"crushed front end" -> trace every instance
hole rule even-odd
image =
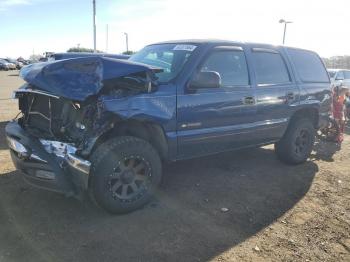
[[[113,128],[118,117],[105,110],[100,97],[107,94],[122,97],[139,92],[148,91],[151,86],[148,72],[153,72],[144,66],[114,59],[100,58],[79,58],[35,65],[22,71],[22,77],[27,83],[13,94],[18,101],[21,116],[6,125],[6,136],[12,159],[17,169],[21,171],[28,182],[39,187],[73,196],[81,196],[88,187],[91,164],[89,158],[92,149],[99,137]]]
[[[88,183],[91,163],[86,159],[79,155],[79,148],[85,140],[93,134],[88,132],[88,127],[91,128],[88,115],[92,109],[88,106],[83,109],[72,102],[58,97],[39,92],[17,91],[16,95],[22,115],[17,121],[10,122],[6,127],[6,135],[11,154],[12,159],[17,169],[21,171],[28,182],[37,186],[69,195],[78,195],[88,187]]]

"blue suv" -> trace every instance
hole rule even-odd
[[[277,157],[289,164],[300,164],[307,160],[312,150],[316,129],[327,124],[331,101],[330,79],[320,57],[312,51],[281,46],[213,40],[187,40],[157,43],[147,46],[127,60],[123,60],[104,57],[85,57],[33,64],[22,69],[21,76],[27,83],[15,92],[22,115],[16,120],[9,123],[6,127],[7,140],[15,166],[31,184],[71,196],[83,197],[87,192],[96,203],[111,213],[125,213],[137,209],[149,201],[161,181],[162,171],[162,162],[193,158],[243,148],[274,144]]]

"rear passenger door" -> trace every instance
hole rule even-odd
[[[292,109],[293,104],[298,102],[299,96],[299,91],[292,78],[291,69],[289,64],[280,51],[276,48],[268,48],[252,47],[250,50],[250,61],[254,71],[256,91],[256,104],[257,108],[256,123],[256,143],[267,143],[276,141],[282,136],[285,131],[288,121],[289,116],[292,114],[293,108]]]

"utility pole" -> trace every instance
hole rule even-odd
[[[287,21],[283,19],[281,19],[280,18],[279,23],[284,23],[284,28],[283,37],[283,41],[282,42],[284,46],[285,43],[285,39],[286,35],[287,25],[288,23],[292,23],[292,21]]]
[[[285,37],[286,33],[287,23],[284,23],[284,27],[283,40],[283,46],[285,43]]]
[[[107,53],[108,51],[108,33],[109,35],[108,28],[108,23],[106,26],[106,49],[105,47],[106,51]]]
[[[94,53],[96,53],[96,0],[93,0],[93,35],[94,49]]]
[[[124,32],[124,34],[126,38],[126,51],[129,52],[128,41],[128,33]]]

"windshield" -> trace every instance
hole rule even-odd
[[[129,60],[136,62],[142,63],[161,68],[163,69],[163,72],[157,73],[156,74],[160,82],[168,82],[176,77],[179,73],[187,61],[190,56],[197,46],[189,44],[162,44],[158,45],[154,45],[148,46],[144,48],[140,51],[129,58]]]

